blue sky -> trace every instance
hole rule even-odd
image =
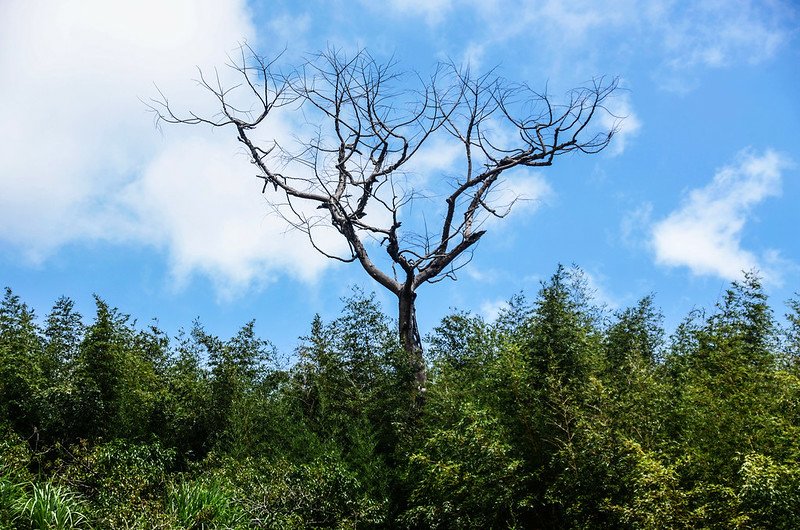
[[[626,307],[652,291],[671,326],[695,307],[711,306],[742,270],[759,269],[778,315],[783,313],[783,302],[800,289],[800,132],[800,11],[792,1],[474,1],[422,0],[295,2],[194,0],[78,3],[7,0],[0,4],[0,100],[5,103],[0,128],[0,284],[9,286],[43,316],[60,295],[72,297],[85,315],[93,315],[92,292],[144,323],[155,317],[170,334],[199,317],[209,331],[228,337],[243,323],[255,317],[258,332],[288,354],[307,331],[314,312],[333,319],[353,284],[375,291],[389,314],[394,314],[394,300],[370,282],[359,266],[334,263],[314,253],[302,235],[291,232],[270,211],[256,178],[231,131],[167,126],[158,131],[141,100],[156,95],[154,84],[186,108],[214,111],[213,103],[193,82],[198,67],[210,72],[244,41],[268,56],[285,48],[282,62],[297,65],[305,55],[333,46],[345,50],[367,49],[378,59],[396,58],[401,70],[430,72],[438,61],[469,62],[475,72],[497,67],[500,75],[558,95],[601,75],[619,76],[623,87],[611,104],[616,113],[627,116],[611,146],[600,155],[562,158],[552,167],[514,174],[508,185],[529,197],[502,223],[494,223],[457,281],[421,287],[418,312],[425,332],[454,306],[493,318],[505,300],[520,290],[532,295],[560,262],[582,266],[599,301],[612,309]],[[425,170],[432,179],[453,167],[451,152],[444,146],[426,153]],[[283,120],[262,136],[292,134],[292,120]]]

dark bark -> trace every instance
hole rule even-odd
[[[416,293],[410,286],[406,285],[398,294],[398,328],[401,344],[407,356],[414,378],[418,402],[422,401],[425,393],[427,376],[422,344],[417,324],[415,305]]]

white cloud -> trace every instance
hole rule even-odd
[[[631,139],[636,136],[641,128],[641,122],[634,111],[627,92],[618,92],[613,98],[609,100],[606,106],[608,112],[600,114],[599,124],[602,130],[611,130],[616,128],[617,130],[608,148],[608,152],[610,156],[617,156],[623,153]]]
[[[303,54],[309,52],[307,38],[312,20],[311,16],[307,13],[295,16],[288,13],[284,13],[275,17],[267,23],[270,47],[269,52],[277,53],[286,48],[285,55],[294,58],[301,59]]]
[[[716,68],[744,63],[758,63],[768,59],[789,39],[791,31],[787,24],[793,15],[793,8],[783,2],[743,1],[733,3],[722,0],[692,3],[688,6],[682,3],[672,4],[667,10],[651,8],[649,13],[653,24],[660,30],[664,49],[670,55],[669,64],[672,68],[683,69],[701,66]]]
[[[430,181],[456,169],[458,163],[465,159],[464,148],[460,142],[450,137],[438,136],[432,136],[414,155],[402,168],[410,174],[412,184],[416,186],[423,186]]]
[[[642,22],[658,37],[658,48],[664,57],[653,73],[661,88],[680,93],[691,91],[697,84],[696,75],[706,69],[717,69],[759,64],[769,60],[795,36],[799,12],[791,2],[754,0],[733,2],[718,1],[696,2],[688,6],[683,3],[660,4],[654,2],[647,11],[647,20]]]
[[[499,214],[509,213],[509,217],[512,218],[535,212],[543,204],[554,196],[554,190],[540,173],[525,168],[512,170],[506,174],[504,179],[497,184],[489,194],[487,203]],[[493,229],[500,219],[494,216],[489,216],[484,226],[491,226]]]
[[[177,284],[198,272],[209,276],[225,295],[254,282],[270,281],[278,270],[303,280],[313,279],[328,263],[314,253],[300,233],[285,234],[285,223],[270,213],[252,169],[237,148],[233,132],[170,127],[160,136],[140,99],[156,94],[154,83],[183,108],[215,109],[213,100],[191,80],[197,76],[196,66],[210,73],[244,40],[254,43],[257,37],[244,0],[223,3],[210,0],[116,2],[82,1],[79,9],[69,3],[6,1],[0,9],[0,73],[15,82],[0,84],[0,97],[6,103],[0,133],[0,238],[35,260],[43,260],[66,243],[91,239],[158,246],[167,252]],[[283,21],[303,30],[304,21]],[[232,70],[221,68],[223,83]],[[322,236],[325,243],[338,241]]]
[[[604,29],[624,23],[631,13],[636,11],[630,1],[617,1],[614,7],[590,0],[566,3],[558,0],[548,0],[541,3],[541,9],[532,10],[528,11],[529,16],[545,20],[547,25],[563,34],[569,36],[568,44],[573,46],[582,44],[592,33],[596,33],[598,29]]]
[[[619,299],[610,293],[606,286],[606,276],[598,272],[592,273],[581,269],[582,275],[586,282],[586,286],[594,302],[608,309],[617,309],[620,305]]]
[[[502,275],[499,270],[492,268],[479,268],[473,263],[471,263],[463,269],[466,276],[475,281],[485,283],[495,283]]]
[[[488,322],[495,322],[497,319],[503,311],[509,308],[509,303],[505,300],[496,300],[492,301],[484,301],[480,307],[480,315]]]
[[[329,263],[296,233],[286,231],[284,222],[266,205],[266,199],[258,193],[259,186],[249,162],[243,157],[231,160],[231,153],[237,150],[236,141],[216,141],[200,137],[191,137],[172,144],[148,166],[142,177],[125,189],[122,199],[136,220],[137,235],[143,240],[164,246],[170,251],[173,275],[179,283],[196,271],[213,278],[223,294],[234,294],[252,283],[272,280],[277,269],[301,280],[311,281]],[[322,233],[320,244],[329,247],[337,245],[339,238],[334,235],[329,242]]]
[[[755,253],[743,248],[741,243],[742,231],[752,209],[766,198],[779,195],[782,169],[788,164],[783,157],[773,151],[768,151],[760,156],[749,153],[741,154],[737,163],[720,169],[708,185],[691,191],[681,207],[653,226],[651,240],[658,264],[676,267],[685,265],[696,275],[714,275],[730,280],[740,278],[742,270],[761,269],[768,280],[777,281],[777,272],[765,269],[771,260],[759,260]]]
[[[628,46],[641,46],[645,43],[665,54],[666,65],[671,69],[684,70],[699,67],[715,68],[759,63],[769,59],[790,40],[795,31],[798,13],[792,2],[780,1],[748,0],[733,2],[725,0],[709,0],[691,3],[659,0],[636,2],[629,0],[566,2],[550,0],[542,3],[534,0],[531,4],[541,5],[541,9],[528,9],[527,24],[538,21],[552,33],[571,36],[566,43],[559,39],[557,44],[566,46],[567,51],[576,49],[585,54],[587,41],[599,44],[598,39],[608,39],[613,31],[615,45],[622,44],[622,52]]]
[[[452,7],[452,0],[390,0],[389,4],[392,10],[399,14],[424,17],[428,24],[434,25],[442,21],[445,15],[449,12]]]
[[[484,59],[487,49],[487,44],[484,42],[472,42],[465,47],[461,60],[461,64],[467,65],[474,72],[481,72],[484,64]]]
[[[628,68],[633,57],[646,56],[660,85],[665,89],[687,91],[693,87],[696,74],[704,69],[714,69],[761,63],[769,60],[796,37],[800,15],[795,2],[788,0],[709,0],[689,3],[672,0],[577,0],[569,2],[558,0],[529,0],[522,2],[507,0],[494,0],[488,8],[478,1],[459,3],[458,8],[474,10],[483,21],[486,31],[472,39],[485,53],[508,44],[528,49],[523,40],[535,35],[537,55],[530,57],[530,68],[536,72],[545,69],[554,88],[562,81],[570,87],[576,79],[585,79],[611,67],[615,71]]]
[[[0,237],[25,249],[32,256],[42,257],[65,242],[84,237],[103,237],[103,226],[98,221],[98,208],[141,168],[142,159],[155,149],[158,139],[150,119],[138,97],[153,93],[153,82],[157,80],[167,89],[174,89],[193,76],[193,66],[225,62],[225,52],[254,33],[242,2],[219,3],[208,0],[164,3],[156,0],[132,3],[100,1],[80,3],[80,8],[64,2],[5,2],[0,23],[0,73],[15,82],[0,84],[0,97],[4,102],[4,117],[0,131],[0,183],[4,192],[0,201]],[[190,103],[197,102],[196,90],[173,92]]]

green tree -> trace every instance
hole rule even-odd
[[[390,493],[396,505],[402,497],[402,488],[392,470],[401,466],[406,457],[404,452],[419,413],[413,406],[412,396],[416,393],[413,371],[409,370],[407,361],[388,320],[373,295],[366,296],[356,289],[350,297],[343,299],[343,307],[339,317],[326,325],[318,316],[313,320],[311,332],[298,350],[299,361],[293,372],[293,393],[302,407],[304,420],[309,429],[323,444],[322,452],[339,451],[344,462],[359,476],[364,488],[379,505]]]
[[[664,333],[662,325],[663,316],[654,306],[653,296],[649,295],[641,299],[635,307],[628,308],[616,314],[616,320],[610,327],[606,333],[605,346],[606,356],[606,370],[612,373],[624,373],[627,367],[633,363],[654,363],[662,359],[661,351],[664,340]]]
[[[602,380],[606,387],[603,406],[607,415],[614,419],[614,427],[627,439],[649,450],[654,450],[665,435],[664,417],[669,406],[669,396],[662,362],[663,358],[664,333],[661,313],[655,308],[652,295],[643,298],[634,306],[617,313],[615,319],[606,332],[604,341],[605,365]]]
[[[667,448],[680,465],[681,480],[685,488],[693,525],[723,528],[742,523],[750,517],[737,492],[741,484],[745,455],[751,451],[775,459],[780,463],[797,455],[796,427],[786,416],[786,405],[797,387],[779,371],[777,329],[759,278],[753,273],[747,273],[742,281],[733,283],[717,305],[716,310],[703,321],[684,325],[674,339],[673,351],[666,358],[666,368],[669,373],[674,406],[666,418],[673,444]]]
[[[185,334],[182,329],[178,336],[166,370],[164,394],[163,398],[164,424],[162,437],[167,445],[176,448],[179,459],[201,459],[210,449],[210,439],[211,422],[210,415],[212,396],[209,372],[203,368],[201,358],[202,347],[192,334]]]
[[[407,479],[411,485],[409,507],[403,515],[404,522],[415,528],[499,528],[513,525],[518,512],[527,510],[530,500],[525,493],[527,478],[522,459],[516,454],[502,425],[488,410],[476,408],[474,404],[467,402],[459,405],[455,415],[457,422],[450,424],[439,423],[426,429],[421,446],[410,455]]]
[[[312,323],[311,333],[298,350],[299,361],[295,377],[309,418],[320,430],[334,436],[345,436],[349,428],[362,420],[376,427],[387,452],[397,434],[393,426],[409,414],[409,393],[413,392],[411,372],[407,371],[394,334],[374,295],[366,296],[357,289],[352,296],[344,299],[341,316],[327,325],[317,316]]]
[[[42,396],[46,383],[44,370],[47,365],[40,329],[36,323],[34,312],[15,294],[7,287],[0,308],[0,424],[9,423],[16,432],[37,442],[42,420]]]
[[[47,419],[44,423],[44,430],[47,434],[50,442],[57,440],[65,443],[69,442],[68,415],[64,413],[71,406],[70,397],[76,392],[75,383],[75,372],[80,349],[86,330],[80,314],[75,310],[73,300],[61,296],[55,303],[45,320],[44,336],[45,342],[45,365],[43,372],[47,382],[46,394],[44,401],[44,410]]]
[[[786,315],[787,326],[784,332],[784,338],[785,342],[784,346],[785,356],[783,360],[786,366],[795,373],[800,373],[800,299],[796,293],[794,298],[788,300],[787,305],[790,310]]]
[[[61,296],[56,302],[47,317],[44,333],[46,340],[46,349],[48,358],[55,372],[66,371],[75,360],[79,353],[80,345],[84,338],[85,330],[81,314],[75,310],[73,300]],[[59,373],[51,375],[51,378],[56,379],[67,374]]]
[[[578,268],[568,269],[560,265],[549,281],[543,284],[536,301],[530,323],[529,338],[524,345],[535,386],[542,387],[547,377],[552,376],[567,384],[580,384],[599,365],[601,351],[598,325],[600,316],[597,309],[593,306],[584,275]]]
[[[73,397],[71,425],[73,437],[93,440],[101,438],[108,440],[115,438],[142,439],[151,432],[154,411],[158,404],[158,392],[159,381],[152,361],[153,353],[142,348],[143,344],[151,342],[152,338],[139,334],[130,322],[130,318],[96,297],[97,312],[94,322],[88,327],[75,362],[75,381],[76,391]]]
[[[448,316],[431,336],[431,352],[435,355],[423,433],[409,464],[409,485],[413,502],[407,514],[416,517],[439,517],[437,524],[445,527],[457,517],[461,524],[480,526],[561,527],[589,513],[575,508],[588,496],[603,495],[605,474],[594,473],[580,458],[581,428],[588,423],[585,408],[590,387],[600,371],[602,356],[602,334],[598,324],[600,314],[593,304],[580,270],[559,267],[549,281],[544,282],[532,306],[521,295],[515,296],[491,328],[477,318],[459,314]],[[470,497],[454,493],[459,474],[474,471],[480,475],[470,480],[486,482]],[[502,514],[487,523],[487,512]],[[485,457],[486,467],[476,463]],[[435,505],[437,495],[446,496]],[[513,484],[510,491],[502,487]],[[490,504],[493,497],[499,504]]]
[[[253,413],[258,404],[251,399],[259,386],[263,384],[270,371],[269,363],[274,357],[274,349],[269,342],[256,336],[255,331],[255,321],[249,321],[236,334],[225,342],[207,333],[197,323],[192,331],[193,338],[205,349],[210,369],[210,391],[209,431],[212,436],[212,446],[216,445],[223,451],[236,451],[247,453],[247,446],[251,437],[251,432],[255,427]]]

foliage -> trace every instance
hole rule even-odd
[[[216,528],[234,528],[242,522],[244,515],[233,503],[222,487],[216,484],[182,483],[171,486],[168,492],[166,504],[166,510],[176,518],[178,528],[189,530],[202,530]]]
[[[756,453],[752,453],[745,456],[740,472],[741,485],[739,491],[740,502],[751,526],[761,528],[791,529],[800,527],[800,469],[797,465],[776,463],[772,458]]]
[[[14,430],[27,438],[36,432],[41,422],[41,408],[43,388],[45,384],[43,370],[45,361],[42,341],[34,312],[7,288],[0,306],[0,423],[9,423]]]
[[[530,501],[524,494],[525,477],[522,460],[514,455],[511,445],[507,442],[499,422],[486,411],[477,409],[473,404],[465,403],[457,413],[459,420],[455,425],[439,427],[428,433],[420,449],[412,454],[408,463],[408,479],[413,485],[410,501],[412,506],[405,515],[405,520],[414,526],[436,528],[483,528],[496,527],[514,519],[514,513]]]
[[[6,476],[0,476],[0,528],[11,528],[18,514],[19,508],[24,502],[25,493],[22,484],[17,483]]]
[[[64,452],[63,459],[55,462],[56,476],[64,483],[92,498],[97,519],[102,522],[102,526],[112,528],[123,527],[123,523],[134,519],[137,514],[161,510],[158,505],[164,493],[175,455],[173,450],[163,448],[160,444],[133,444],[120,439],[94,446],[85,443]]]
[[[18,527],[39,530],[62,530],[83,528],[88,526],[84,503],[78,495],[61,486],[48,483],[32,485],[30,495],[27,499],[19,499],[17,503],[17,516],[14,521]]]
[[[0,307],[0,528],[90,527],[115,529],[234,528],[565,528],[653,529],[668,528],[797,528],[800,524],[800,381],[798,357],[798,301],[791,301],[785,327],[776,322],[756,274],[733,283],[710,312],[695,311],[667,339],[652,295],[614,313],[597,306],[579,269],[559,267],[532,299],[517,294],[494,323],[462,311],[446,316],[428,337],[428,381],[424,409],[415,404],[415,380],[393,326],[374,297],[355,290],[331,322],[315,317],[291,364],[280,364],[276,350],[248,323],[229,339],[212,336],[198,323],[172,340],[154,326],[143,328],[98,297],[94,319],[86,325],[69,300],[60,298],[43,322],[9,289]]]
[[[5,432],[0,441],[0,528],[12,528],[12,522],[17,514],[19,504],[25,496],[23,485],[33,479],[27,468],[31,461],[29,446],[19,436],[12,432]]]
[[[223,490],[244,509],[250,525],[260,528],[282,528],[330,527],[343,528],[380,527],[385,520],[387,498],[373,496],[371,492],[342,458],[330,447],[308,462],[291,462],[285,459],[273,460],[264,457],[237,459],[212,453],[193,471],[199,480],[210,487]]]

